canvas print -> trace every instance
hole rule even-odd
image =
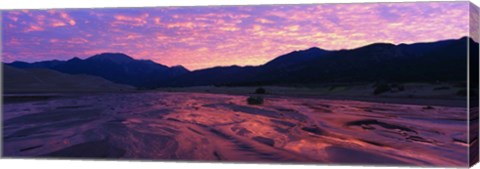
[[[67,9],[6,10],[1,12],[2,104],[2,158],[186,161],[312,164],[468,167],[478,162],[478,73],[479,53],[478,8],[472,3],[459,1],[452,2],[369,3],[167,7]]]

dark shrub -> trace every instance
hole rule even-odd
[[[381,94],[387,92],[391,90],[391,87],[387,84],[378,84],[380,85],[376,85],[376,87],[373,93],[375,95]]]
[[[432,106],[429,105],[424,107],[422,108],[426,110],[436,109]]]
[[[263,104],[264,101],[263,97],[259,96],[251,96],[247,98],[247,103],[251,105],[259,105]]]
[[[266,93],[266,89],[265,89],[261,87],[259,89],[258,87],[255,91],[256,94],[265,94]]]

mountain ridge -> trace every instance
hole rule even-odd
[[[473,46],[478,48],[478,43],[467,37],[463,37],[458,39],[444,40],[433,42],[427,42],[407,44],[375,43],[361,47],[347,50],[346,49],[331,51],[319,52],[309,59],[294,61],[287,59],[289,61],[288,66],[283,66],[279,64],[270,65],[281,58],[291,57],[300,53],[300,56],[306,57],[307,50],[294,51],[278,57],[262,65],[246,67],[242,70],[233,71],[233,67],[227,67],[222,70],[217,67],[210,69],[204,69],[187,74],[172,80],[171,86],[219,85],[232,86],[255,85],[281,85],[315,83],[356,82],[396,81],[399,82],[412,82],[417,81],[422,82],[445,81],[467,81],[463,77],[459,78],[458,74],[466,74],[466,57],[455,57],[458,56],[467,56],[467,52],[466,47],[468,43],[477,44]],[[219,73],[205,73],[215,71],[220,72],[230,72],[228,76],[236,78],[228,80],[218,80],[220,79],[229,79]],[[203,80],[214,75],[218,76],[208,81],[199,82]],[[445,67],[451,67],[450,72],[445,71]],[[203,71],[203,75],[199,73]]]
[[[156,63],[150,60],[137,60],[125,54],[119,53],[101,53],[85,59],[81,59],[76,57],[65,61],[51,60],[53,61],[43,61],[30,63],[17,61],[6,64],[18,68],[46,68],[55,70],[63,73],[74,74],[84,74],[98,76],[116,83],[131,85],[140,88],[153,88],[157,86],[167,79],[189,72],[191,72],[182,66],[169,67],[161,64]]]
[[[117,83],[127,84],[143,88],[152,88],[168,86],[174,87],[208,85],[268,85],[302,83],[315,83],[361,81],[432,81],[465,80],[460,78],[456,78],[455,74],[464,73],[461,66],[467,59],[454,56],[458,55],[466,55],[466,44],[473,43],[478,49],[478,43],[468,36],[457,39],[451,39],[432,42],[423,42],[407,44],[375,43],[352,49],[326,50],[316,47],[294,51],[281,55],[261,65],[255,66],[240,66],[236,65],[226,66],[219,66],[191,71],[180,65],[170,67],[147,60],[137,60],[127,55],[120,53],[101,53],[85,59],[71,59],[67,61],[61,61],[55,60],[30,63],[24,62],[13,62],[8,65],[20,68],[36,67],[53,69],[64,73],[77,74],[82,73],[100,76]],[[445,66],[451,67],[449,72],[442,70]],[[97,70],[92,72],[84,69],[86,67]],[[83,62],[94,62],[99,64],[87,64]],[[104,69],[106,66],[114,69]],[[112,72],[110,74],[104,72]]]

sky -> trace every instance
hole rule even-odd
[[[112,8],[49,10],[19,10],[3,11],[1,19],[2,29],[2,58],[4,62],[21,61],[33,62],[47,60],[67,60],[74,57],[87,58],[93,55],[106,52],[124,53],[136,59],[148,59],[167,66],[182,65],[188,69],[194,70],[217,66],[240,65],[261,65],[285,53],[316,47],[329,50],[350,49],[378,42],[384,42],[397,44],[404,43],[427,42],[448,39],[458,39],[469,34],[469,2],[424,2],[422,3],[375,3],[353,4],[275,5],[249,6],[222,6],[134,8]]]

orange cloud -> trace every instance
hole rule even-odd
[[[73,26],[74,25],[76,24],[76,21],[74,20],[69,20],[68,23]]]
[[[64,12],[61,12],[59,13],[61,18],[62,18],[66,21],[72,26],[73,26],[77,23],[76,22],[68,13]]]
[[[24,31],[26,32],[30,32],[41,31],[46,30],[44,28],[36,25],[31,25]]]
[[[169,37],[162,34],[157,33],[155,36],[156,39],[162,41],[163,41],[169,38]]]
[[[262,28],[262,26],[258,25],[253,25],[253,30],[256,31],[260,31]]]
[[[298,31],[300,27],[299,25],[291,25],[293,26],[289,26],[285,28],[286,30],[293,31]]]
[[[200,52],[204,52],[210,50],[208,48],[204,47],[200,48],[199,47],[196,51]]]
[[[161,24],[161,19],[157,17],[158,18],[154,18],[154,23],[158,25],[159,24]]]
[[[226,26],[224,27],[219,27],[220,30],[225,31],[237,31],[241,29],[239,27],[231,26]]]
[[[185,28],[189,29],[198,28],[203,28],[211,26],[211,25],[199,22],[200,23],[190,22],[176,22],[174,23],[166,24],[166,27],[169,28]]]
[[[147,20],[147,19],[149,16],[149,14],[143,14],[140,16],[136,16],[138,17],[133,16],[123,15],[115,15],[114,18],[117,21],[113,23],[115,24],[131,25],[134,26],[142,26],[148,23]]]
[[[267,19],[262,18],[258,18],[254,20],[259,23],[266,24],[274,23],[275,22]]]
[[[50,25],[54,27],[59,27],[66,26],[66,24],[62,22],[56,21]]]

